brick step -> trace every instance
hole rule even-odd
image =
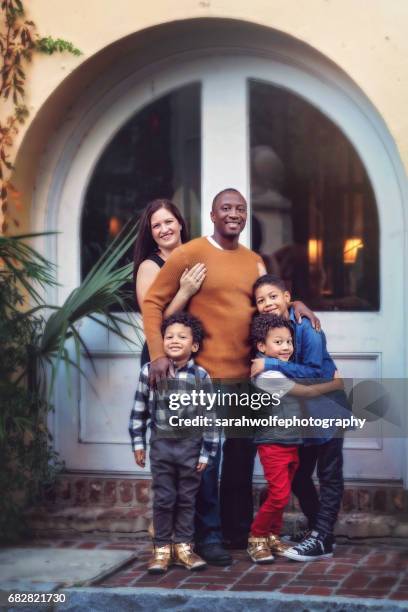
[[[98,477],[91,475],[65,473],[59,476],[54,486],[44,489],[41,501],[41,506],[54,507],[83,506],[112,508],[116,506],[130,508],[151,507],[152,495],[150,479],[143,479],[131,477]],[[367,482],[346,482],[342,505],[342,512],[358,512],[395,515],[408,514],[408,491],[398,484]],[[264,484],[256,483],[253,488],[254,501],[255,507],[259,506],[259,501],[265,488]],[[293,495],[287,510],[295,511],[300,509],[296,499]]]
[[[27,516],[29,525],[37,535],[88,533],[105,533],[128,534],[145,536],[151,519],[152,507],[151,480],[144,479],[120,477],[68,474],[60,475],[55,485],[44,490],[42,498],[38,506],[29,512]],[[341,512],[336,531],[338,535],[353,538],[388,537],[408,538],[408,492],[398,485],[366,483],[346,483]],[[295,521],[299,522],[302,518],[296,498],[292,497],[285,516],[285,527],[290,531]],[[265,491],[264,484],[255,484],[253,491],[255,509],[262,502]]]
[[[147,529],[151,520],[151,510],[144,507],[137,508],[121,507],[104,508],[98,507],[71,506],[64,508],[39,507],[31,511],[27,515],[29,527],[37,537],[45,537],[62,535],[89,534],[112,534],[131,535],[142,538],[147,537]],[[336,535],[349,538],[408,538],[408,515],[375,515],[371,513],[355,512],[357,513],[341,513],[336,528]],[[286,512],[284,519],[284,531],[290,533],[295,526],[302,522],[302,514],[298,512]]]

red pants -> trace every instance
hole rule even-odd
[[[268,484],[268,493],[265,501],[259,510],[251,526],[251,535],[259,537],[266,536],[271,533],[275,535],[279,536],[281,531],[283,514],[285,508],[290,498],[291,487],[291,483],[299,464],[298,453],[298,447],[273,444],[258,445],[258,452],[263,468],[265,478]]]

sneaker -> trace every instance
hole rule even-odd
[[[172,557],[172,553],[171,544],[161,546],[154,546],[153,550],[153,554],[148,564],[148,573],[153,574],[162,574],[166,572],[171,562]]]
[[[193,552],[193,547],[191,543],[178,543],[174,544],[173,551],[174,551],[173,562],[175,565],[179,565],[183,566],[187,569],[195,571],[197,570],[201,570],[207,567],[206,562],[199,556]]]
[[[303,529],[298,529],[291,534],[290,535],[286,535],[281,538],[282,542],[287,542],[295,544],[297,544],[301,542],[306,538],[310,536],[312,530],[308,528],[301,528]]]
[[[199,555],[210,565],[219,566],[227,566],[232,564],[232,558],[230,554],[226,551],[220,543],[211,543],[209,544],[203,544],[196,546],[196,550]]]
[[[269,547],[268,542],[268,537],[262,537],[250,536],[248,539],[248,546],[247,550],[248,554],[253,562],[259,564],[268,564],[274,562],[274,557]]]
[[[332,538],[320,539],[317,531],[312,531],[310,536],[298,545],[288,549],[282,554],[287,558],[298,561],[314,561],[333,557],[333,553]]]
[[[279,537],[271,533],[268,537],[268,545],[272,553],[279,556],[283,556],[285,551],[292,547],[291,546],[291,545],[284,542],[279,539]]]

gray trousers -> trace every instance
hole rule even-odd
[[[194,519],[196,498],[202,475],[196,471],[201,447],[201,438],[181,438],[177,439],[167,438],[160,438],[153,436],[150,445],[150,461],[152,476],[153,502],[153,522],[155,534],[154,543],[161,546],[171,543],[192,542],[194,537]]]

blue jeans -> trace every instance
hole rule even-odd
[[[221,451],[221,446],[220,444],[216,457],[210,459],[209,463],[203,473],[196,501],[195,526],[195,540],[198,545],[221,543],[222,539],[218,486],[218,479]]]

